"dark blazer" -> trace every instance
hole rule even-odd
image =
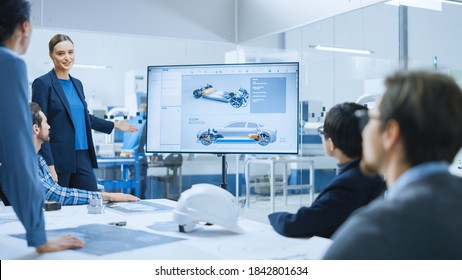
[[[423,259],[462,259],[462,178],[445,172],[425,175],[416,181],[411,182],[394,195],[383,200],[374,202],[362,208],[343,224],[333,237],[334,241],[324,257],[326,259],[358,259],[362,260],[377,259],[393,260],[400,259],[418,260]]]
[[[50,72],[34,80],[32,87],[32,100],[40,105],[42,110],[46,116],[51,127],[50,134],[50,142],[42,144],[40,153],[44,158],[49,166],[55,164],[55,168],[58,173],[73,173],[76,171],[75,144],[75,131],[73,123],[69,104],[63,89],[55,72],[52,69]],[[87,134],[88,150],[91,160],[93,168],[97,168],[97,164],[96,155],[92,138],[91,129],[110,134],[114,127],[112,122],[101,119],[89,114],[86,103],[82,84],[80,80],[70,77],[79,96],[84,106],[86,129]]]
[[[385,182],[380,176],[369,177],[362,174],[359,168],[359,160],[355,160],[343,169],[318,196],[310,207],[301,207],[296,214],[284,212],[276,212],[269,215],[269,219],[272,226],[279,234],[290,237],[304,237],[319,236],[329,238],[348,217],[354,211],[358,208],[367,204],[381,194],[385,189]]]

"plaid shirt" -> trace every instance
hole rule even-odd
[[[38,171],[41,184],[45,193],[45,199],[48,200],[59,202],[63,205],[75,205],[88,204],[90,198],[102,198],[102,194],[99,192],[95,192],[83,190],[72,188],[62,187],[56,183],[53,179],[50,171],[47,165],[45,160],[42,156],[38,154],[38,160],[39,166]]]

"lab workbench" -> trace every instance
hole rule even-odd
[[[287,191],[296,189],[300,190],[307,189],[309,192],[310,200],[309,204],[311,204],[313,200],[314,190],[314,160],[302,157],[285,158],[283,157],[275,157],[273,158],[249,158],[245,163],[244,169],[246,186],[246,204],[249,208],[249,196],[251,187],[257,187],[261,185],[267,185],[269,182],[270,188],[271,209],[273,213],[275,210],[275,192],[282,189],[286,204],[287,204]],[[293,167],[299,168],[302,166],[308,166],[309,170],[309,184],[289,184],[288,176],[289,172],[287,171]],[[250,168],[254,165],[262,165],[269,168],[268,182],[251,182],[250,177]],[[282,166],[281,180],[276,180],[276,166]]]
[[[139,157],[134,156],[132,157],[103,157],[97,158],[97,162],[99,167],[110,166],[120,166],[121,174],[120,178],[111,180],[102,179],[98,179],[98,184],[103,185],[105,190],[111,191],[112,190],[119,189],[126,192],[129,190],[134,190],[135,196],[140,197],[140,176]],[[130,177],[129,170],[131,166],[135,173],[132,180]]]

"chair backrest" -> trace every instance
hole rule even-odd
[[[163,165],[171,169],[177,168],[181,166],[183,161],[183,159],[182,154],[177,153],[173,153],[169,155],[163,160]]]

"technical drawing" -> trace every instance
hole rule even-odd
[[[222,127],[210,128],[202,130],[197,133],[197,141],[206,146],[218,141],[245,142],[255,142],[262,146],[265,146],[276,141],[277,135],[277,130],[273,128],[267,127],[257,123],[253,122],[238,121],[236,122],[232,122]]]
[[[193,91],[193,96],[197,99],[202,97],[204,98],[222,102],[229,103],[235,108],[245,107],[248,102],[249,94],[246,89],[241,88],[237,91],[231,92],[228,91],[216,90],[212,85],[208,84],[205,86],[200,88]]]

